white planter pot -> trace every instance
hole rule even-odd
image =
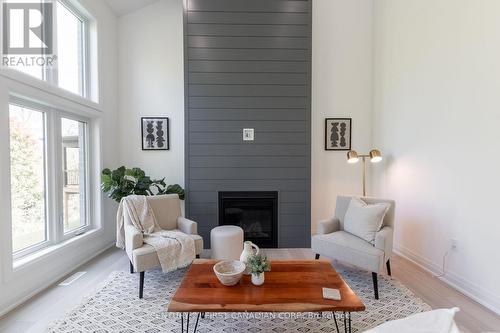
[[[265,280],[265,276],[264,273],[256,274],[252,273],[251,277],[251,281],[254,285],[259,286],[263,284]]]

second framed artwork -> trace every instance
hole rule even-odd
[[[142,150],[154,151],[157,150],[169,150],[170,147],[169,142],[169,117],[142,117],[141,120],[142,146]]]
[[[325,150],[336,151],[347,151],[351,150],[351,142],[352,118],[325,118]]]

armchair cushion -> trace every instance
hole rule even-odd
[[[389,205],[385,203],[367,204],[359,198],[353,197],[346,212],[344,220],[344,230],[373,244],[375,240],[376,233],[381,229],[385,215],[389,207]]]
[[[180,200],[177,194],[169,194],[165,195],[148,196],[147,199],[150,206],[153,211],[154,215],[159,226],[164,230],[172,230],[178,228],[177,224],[179,215],[181,217],[181,207]]]
[[[339,230],[340,226],[340,223],[338,218],[335,217],[330,219],[326,220],[319,221],[317,227],[317,234],[328,234]]]
[[[312,236],[312,246],[313,252],[351,264],[376,273],[382,271],[384,263],[384,252],[362,239],[344,231],[339,231],[328,234]]]
[[[385,252],[384,253],[385,262],[390,259],[392,255],[393,241],[393,229],[390,227],[385,226],[387,227],[383,227],[380,231],[376,233],[375,240],[375,247]]]
[[[132,254],[132,251],[139,248],[143,246],[143,236],[141,232],[142,231],[137,230],[134,225],[129,224],[125,225],[124,224],[125,238],[125,248],[130,258]]]
[[[181,216],[179,216],[177,220],[177,224],[180,231],[187,234],[192,235],[197,235],[197,223]]]

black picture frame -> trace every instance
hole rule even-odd
[[[347,151],[351,150],[352,134],[352,118],[325,118],[325,151]],[[339,125],[337,132],[338,134],[338,143],[334,143],[331,136],[333,135],[332,131],[333,125],[336,121]],[[345,129],[347,133],[341,134],[341,127],[342,123],[346,125]],[[343,138],[345,140],[345,144],[341,143]]]
[[[141,117],[141,135],[142,151],[166,151],[170,149],[170,142],[169,117]],[[148,125],[152,125],[152,133],[150,128],[148,129]]]

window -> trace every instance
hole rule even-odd
[[[64,234],[73,231],[86,225],[86,156],[85,142],[86,128],[86,123],[65,118],[61,118],[61,125],[62,148],[63,176],[63,220]]]
[[[61,111],[49,108],[15,98],[9,105],[10,157],[11,191],[12,248],[15,259],[34,252],[46,246],[58,243],[85,231],[89,226],[88,166],[89,162],[88,141],[88,120],[67,114]]]
[[[11,203],[13,252],[17,252],[38,245],[47,241],[46,176],[46,146],[45,113],[11,104],[9,109],[11,177]]]
[[[67,6],[56,0],[55,6],[57,15],[56,25],[57,38],[56,36],[57,46],[57,72],[58,86],[81,96],[84,92],[84,85],[85,33],[85,21]]]
[[[14,62],[9,63],[10,68],[18,70],[39,79],[86,98],[90,97],[89,79],[88,75],[89,67],[88,56],[89,34],[89,19],[67,0],[54,0],[52,4],[52,20],[53,34],[52,41],[53,49],[52,54],[32,54],[24,56],[19,55]],[[24,24],[23,10],[11,10],[9,15],[10,19],[9,32],[12,40],[22,43]],[[38,11],[30,11],[30,15],[40,15]],[[40,6],[42,13],[45,7]],[[44,1],[34,1],[38,3]]]

